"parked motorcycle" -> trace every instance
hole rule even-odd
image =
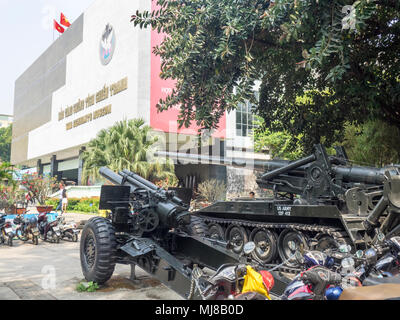
[[[246,263],[239,264],[224,264],[211,276],[204,276],[203,270],[195,266],[192,273],[192,284],[189,296],[189,300],[193,295],[195,290],[199,290],[200,294],[204,300],[270,300],[269,293],[274,284],[273,276],[268,271],[262,270],[257,270],[257,266],[252,266]],[[255,244],[252,242],[247,242],[243,249],[243,255],[248,256],[255,250]]]
[[[362,286],[362,280],[369,275],[371,268],[376,262],[376,251],[367,250],[364,258],[364,252],[360,251],[353,255],[350,252],[351,248],[346,245],[342,245],[335,249],[329,249],[324,252],[314,251],[296,252],[295,258],[298,264],[305,270],[297,275],[286,288],[281,298],[283,300],[313,300],[317,299],[338,300],[344,288]],[[332,280],[326,279],[320,279],[314,273],[316,272],[330,276]],[[320,286],[322,284],[326,285],[323,290]],[[309,274],[310,276],[303,276]]]
[[[60,215],[57,218],[58,225],[60,229],[62,239],[66,238],[74,242],[78,242],[78,236],[80,232],[75,222],[71,222],[67,223],[65,221],[65,217]]]
[[[58,220],[50,222],[48,219],[48,215],[47,217],[48,212],[43,212],[38,215],[38,227],[41,239],[45,241],[47,241],[55,243],[59,243],[61,238],[61,232],[57,221]]]
[[[33,244],[38,245],[39,234],[38,225],[38,220],[36,217],[26,218],[22,217],[24,216],[18,216],[13,220],[13,224],[17,226],[15,231],[17,238],[25,242],[29,241],[27,240],[32,240]]]
[[[386,253],[383,257],[379,259],[374,268],[383,276],[394,276],[400,274],[400,236],[395,236],[385,241],[385,244],[388,249]]]
[[[5,217],[6,215],[4,214],[2,215],[0,215],[0,242],[3,243],[7,243],[7,245],[11,247],[13,244],[14,233],[13,232],[12,225],[10,222],[6,222]]]

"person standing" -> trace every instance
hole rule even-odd
[[[59,209],[61,212],[62,214],[62,204],[63,194],[62,196],[64,188],[64,187],[62,183],[61,182],[59,186],[60,188],[59,203],[55,211],[57,212]]]
[[[67,193],[65,187],[64,187],[61,194],[62,194],[62,213],[60,214],[64,214],[65,213],[67,209],[68,203]]]

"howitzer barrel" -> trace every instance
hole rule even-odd
[[[155,153],[155,156],[166,157],[176,160],[177,163],[199,163],[229,166],[239,168],[254,169],[266,172],[261,177],[262,180],[271,180],[280,175],[285,173],[296,176],[305,177],[307,165],[317,159],[314,153],[309,156],[295,161],[281,160],[263,160],[240,158],[231,158],[215,156],[182,153],[176,152],[168,152],[160,151]],[[382,185],[385,180],[384,173],[389,168],[382,168],[355,166],[350,166],[332,165],[332,173],[340,178],[345,182],[373,184],[378,185]]]
[[[382,185],[385,180],[385,172],[387,168],[362,167],[358,166],[347,167],[341,166],[337,166],[332,168],[333,172],[338,176],[341,176],[343,181],[348,182],[361,183]]]
[[[117,174],[108,168],[104,167],[100,168],[99,173],[108,180],[114,184],[119,185],[131,186],[131,192],[133,192],[137,189],[141,188],[146,190],[146,186],[138,181],[130,182],[132,181],[124,181],[124,177],[119,174]]]
[[[270,180],[279,175],[290,171],[296,169],[313,161],[316,159],[315,155],[311,155],[309,156],[296,161],[294,161],[287,165],[276,169],[266,173],[262,175],[261,179],[266,180]]]
[[[149,181],[134,173],[127,170],[123,170],[122,172],[119,172],[119,175],[125,177],[128,182],[132,184],[140,185],[147,190],[154,191],[152,192],[157,192],[157,191],[162,193],[165,195],[167,191],[164,190],[158,187]],[[185,205],[183,201],[179,198],[175,196],[174,196],[170,198],[170,200],[177,205],[181,206]]]

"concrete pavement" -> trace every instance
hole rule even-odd
[[[128,280],[130,273],[130,266],[117,265],[112,279],[101,289],[93,293],[84,292],[80,293],[75,290],[80,281],[84,281],[80,265],[79,244],[64,240],[59,244],[55,244],[39,241],[39,245],[35,246],[31,242],[25,243],[16,240],[13,247],[0,245],[0,300],[130,300],[156,300],[160,299],[171,300],[181,300],[181,297],[161,284],[156,280],[151,278],[142,270],[137,268],[136,274],[140,280],[134,281]],[[90,215],[70,215],[66,220],[72,220],[78,221],[91,219]]]

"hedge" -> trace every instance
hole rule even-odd
[[[99,203],[100,199],[98,197],[95,197],[91,198],[68,198],[68,202],[67,211],[85,212],[89,213],[94,212],[98,212],[99,208]],[[46,200],[46,205],[53,206],[54,211],[57,207],[59,203],[59,199],[55,198],[54,198]]]

